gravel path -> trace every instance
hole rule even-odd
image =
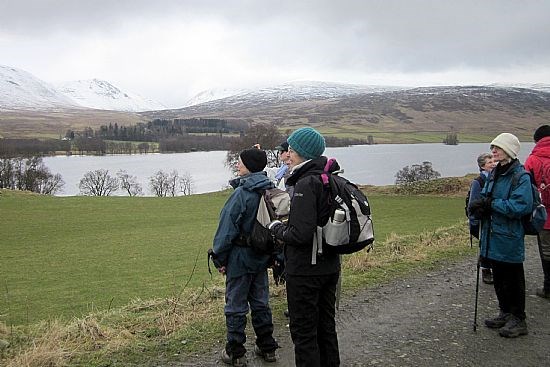
[[[486,328],[483,323],[483,319],[495,316],[499,312],[493,286],[480,283],[477,332],[473,331],[476,268],[474,258],[429,273],[418,274],[371,289],[362,290],[342,300],[337,317],[337,324],[342,366],[550,366],[550,301],[535,296],[535,289],[542,285],[542,270],[535,240],[529,237],[527,244],[525,268],[527,287],[526,308],[529,335],[513,339],[501,338],[497,331]],[[294,366],[293,350],[287,325],[276,324],[276,334],[281,347],[278,351],[279,360],[274,363],[266,363],[253,355],[253,337],[248,338],[248,366]],[[218,361],[218,351],[177,366],[219,366],[224,364]]]

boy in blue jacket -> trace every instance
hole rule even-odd
[[[270,264],[270,256],[258,253],[253,249],[244,245],[241,239],[251,233],[255,220],[262,190],[272,188],[273,184],[263,171],[267,163],[266,153],[259,149],[253,148],[241,151],[238,163],[238,177],[229,183],[235,190],[225,204],[220,214],[220,219],[213,243],[213,250],[217,259],[223,265],[217,270],[226,275],[225,313],[227,330],[227,344],[220,357],[224,363],[234,366],[246,366],[246,350],[244,346],[246,339],[245,329],[247,320],[246,316],[250,307],[252,323],[256,336],[255,353],[270,362],[276,361],[275,350],[279,347],[273,336],[272,314],[269,304],[269,286],[267,269]]]

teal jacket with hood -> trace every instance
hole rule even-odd
[[[260,198],[259,191],[274,187],[272,182],[267,177],[265,172],[255,172],[232,180],[230,184],[235,190],[228,199],[221,211],[219,223],[213,242],[213,250],[222,264],[226,264],[226,276],[231,279],[250,273],[256,273],[267,270],[271,256],[260,254],[251,248],[236,245],[234,241],[242,234],[249,234],[252,230],[256,216]]]
[[[497,261],[512,263],[522,263],[525,258],[524,233],[521,217],[530,213],[533,205],[533,200],[530,179],[528,174],[522,174],[516,184],[512,188],[512,178],[516,172],[526,172],[518,160],[514,159],[510,164],[503,167],[499,163],[490,176],[481,193],[482,197],[492,197],[490,218],[483,218],[481,225],[481,255]]]

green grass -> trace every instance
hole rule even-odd
[[[103,309],[127,304],[130,299],[138,297],[143,299],[167,296],[178,292],[191,275],[195,262],[198,261],[196,272],[191,278],[191,286],[198,286],[207,278],[206,263],[206,250],[210,247],[218,216],[227,194],[214,194],[172,198],[74,197],[52,197],[33,195],[0,196],[0,208],[2,219],[0,223],[0,250],[2,254],[0,258],[0,308],[5,322],[19,324],[60,316],[68,317],[81,315],[96,309]]]
[[[171,198],[87,197],[53,197],[34,195],[15,195],[3,190],[0,199],[1,222],[0,235],[0,320],[9,325],[27,324],[50,318],[81,316],[93,311],[124,306],[133,298],[143,299],[169,297],[178,294],[186,282],[190,279],[190,287],[198,287],[210,280],[206,265],[206,250],[210,247],[217,224],[219,212],[227,197],[227,192]],[[403,196],[385,196],[374,194],[369,196],[373,210],[377,247],[391,232],[406,235],[453,224],[463,215],[463,198]]]

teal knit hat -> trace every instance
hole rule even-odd
[[[320,157],[323,153],[325,149],[325,139],[318,131],[310,127],[304,127],[296,130],[290,135],[287,141],[292,149],[305,159],[312,159]]]

